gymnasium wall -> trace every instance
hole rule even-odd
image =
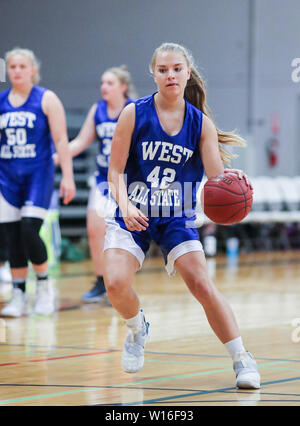
[[[300,2],[296,0],[200,0],[109,0],[50,0],[0,0],[0,57],[4,56],[5,51],[17,45],[33,49],[42,62],[42,79],[41,84],[54,90],[62,99],[66,109],[81,109],[85,112],[98,97],[99,76],[108,66],[126,64],[132,73],[139,97],[150,93],[155,89],[148,67],[154,49],[163,41],[179,42],[191,49],[208,87],[208,100],[218,126],[226,130],[236,128],[249,140],[248,150],[239,150],[240,158],[232,165],[244,168],[250,174],[280,174],[292,175],[300,172],[300,167],[297,160],[298,124],[297,114],[300,110],[300,83],[293,83],[291,77],[292,70],[291,62],[294,57],[300,56],[298,23],[297,18],[300,13]],[[276,170],[271,170],[267,163],[265,144],[270,135],[270,120],[273,113],[279,114],[280,126],[280,161]],[[5,89],[8,85],[0,82],[0,88]]]
[[[300,175],[300,156],[298,146],[300,142],[300,81],[297,83],[292,81],[292,72],[297,70],[291,66],[292,60],[300,57],[300,29],[299,25],[300,5],[299,0],[288,0],[283,2],[279,0],[252,0],[254,8],[253,43],[253,123],[252,130],[255,147],[256,168],[257,174],[266,173],[272,175],[284,174],[289,176]],[[270,124],[273,113],[279,115],[279,139],[280,143],[279,154],[279,165],[272,170],[268,167],[265,152],[265,142],[271,135]],[[298,74],[300,78],[300,68]]]

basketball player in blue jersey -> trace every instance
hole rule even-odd
[[[104,298],[107,301],[106,293],[103,278],[103,251],[105,231],[105,225],[104,216],[114,215],[115,203],[107,197],[108,193],[108,188],[107,177],[110,155],[112,139],[119,115],[123,108],[131,102],[131,97],[134,92],[131,76],[125,66],[108,68],[101,77],[101,90],[102,100],[92,106],[89,112],[81,130],[77,137],[69,143],[69,148],[73,157],[85,150],[93,141],[98,140],[99,148],[99,152],[97,158],[97,171],[95,175],[95,179],[90,192],[87,211],[87,226],[90,251],[95,273],[97,277],[96,281],[91,290],[83,294],[82,298],[85,303],[97,302]],[[56,155],[54,160],[57,161]]]
[[[107,221],[104,254],[104,279],[109,300],[127,324],[129,328],[122,355],[122,367],[127,372],[137,372],[142,368],[144,361],[144,347],[149,335],[149,326],[141,309],[138,297],[132,287],[134,275],[141,267],[151,239],[160,246],[164,256],[168,273],[172,274],[176,269],[196,299],[202,304],[211,327],[231,355],[236,376],[236,385],[241,388],[260,388],[260,378],[256,363],[251,354],[245,350],[234,315],[227,301],[217,289],[208,274],[204,254],[197,229],[192,225],[195,218],[196,190],[204,171],[209,178],[224,172],[223,161],[229,160],[230,154],[226,153],[220,144],[244,145],[244,141],[234,133],[225,133],[217,129],[212,120],[205,99],[204,85],[190,55],[184,47],[171,43],[164,43],[154,53],[151,68],[158,91],[153,95],[138,100],[124,109],[120,116],[113,139],[109,172],[109,183],[118,205],[115,218]],[[230,170],[249,183],[242,171]]]
[[[60,187],[60,195],[64,197],[64,203],[68,204],[75,195],[75,186],[73,177],[72,162],[71,156],[69,151],[64,108],[56,95],[52,92],[37,85],[39,80],[38,63],[32,51],[18,48],[7,53],[6,58],[8,76],[12,84],[11,88],[0,93],[0,222],[5,224],[9,249],[9,260],[13,283],[13,290],[11,302],[1,311],[3,316],[18,317],[28,313],[28,305],[26,295],[26,280],[28,269],[28,260],[30,260],[37,275],[37,288],[34,309],[35,313],[42,315],[48,315],[53,313],[55,309],[55,303],[54,292],[48,280],[48,267],[46,247],[38,234],[49,206],[54,184],[54,163],[52,157],[52,138],[59,156],[63,175]]]
[[[11,276],[8,265],[6,263],[8,259],[8,250],[6,236],[6,232],[5,227],[1,222],[0,224],[0,284],[1,286],[1,282],[11,282]]]

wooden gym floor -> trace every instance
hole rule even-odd
[[[121,352],[127,329],[113,309],[104,303],[82,304],[80,298],[82,293],[90,289],[93,282],[92,262],[85,262],[62,264],[52,272],[58,297],[58,310],[53,317],[46,318],[32,315],[16,319],[6,319],[6,341],[0,345],[0,406],[57,405],[105,405],[156,406],[257,405],[300,405],[300,251],[285,252],[240,255],[239,265],[229,265],[223,256],[209,262],[209,268],[218,287],[230,302],[237,317],[246,347],[256,356],[262,378],[262,387],[259,391],[237,390],[231,360],[223,346],[213,334],[207,322],[202,308],[191,295],[178,275],[172,278],[167,276],[160,258],[145,261],[143,270],[136,275],[135,288],[139,294],[146,317],[151,324],[151,339],[146,347],[144,368],[137,374],[125,374],[121,368]],[[10,286],[0,283],[0,309],[10,296]],[[32,278],[28,284],[30,297],[34,296],[34,282]]]

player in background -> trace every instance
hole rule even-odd
[[[132,287],[135,273],[141,266],[152,239],[161,247],[169,275],[177,270],[196,299],[202,304],[211,327],[232,357],[236,378],[236,385],[241,388],[260,388],[260,378],[255,360],[245,349],[234,314],[228,302],[218,290],[208,275],[205,258],[198,232],[191,224],[195,218],[196,192],[205,170],[208,179],[224,172],[224,164],[232,156],[224,150],[223,144],[244,145],[243,141],[236,133],[226,133],[217,129],[212,120],[206,104],[204,85],[189,53],[183,46],[166,42],[154,51],[151,68],[158,91],[154,95],[145,97],[126,107],[120,116],[113,140],[108,178],[111,189],[119,206],[115,218],[107,221],[104,254],[104,279],[109,300],[127,324],[128,332],[122,355],[122,368],[128,372],[137,372],[142,368],[144,361],[144,347],[149,335],[149,326],[141,309],[139,298]],[[246,176],[240,171],[228,169],[247,181]]]
[[[4,225],[0,223],[0,285],[2,281],[3,282],[11,282],[11,276],[9,268],[6,262],[7,262],[8,258],[8,249],[7,245],[6,234]]]
[[[105,232],[105,224],[104,217],[113,215],[115,208],[115,204],[112,200],[108,198],[108,190],[107,177],[112,140],[117,121],[121,112],[125,106],[132,102],[131,97],[135,95],[131,76],[125,66],[108,68],[101,77],[100,89],[102,98],[98,103],[93,104],[89,111],[85,121],[77,137],[69,143],[69,148],[73,158],[85,150],[91,143],[97,139],[99,146],[99,152],[97,158],[97,170],[95,177],[89,196],[87,211],[87,225],[89,245],[94,271],[97,277],[93,287],[87,292],[82,295],[83,301],[88,303],[97,302],[104,298],[107,300],[105,288],[103,280],[103,251]],[[58,158],[54,155],[56,162]]]
[[[28,300],[26,296],[26,282],[29,259],[37,276],[36,296],[34,307],[35,314],[46,315],[52,314],[55,309],[55,298],[53,289],[48,279],[48,267],[46,246],[38,234],[49,206],[53,189],[55,168],[52,156],[52,138],[59,157],[62,170],[62,179],[60,185],[60,191],[64,204],[68,204],[75,196],[75,185],[73,177],[72,161],[68,146],[65,113],[63,106],[56,94],[51,91],[39,86],[39,64],[33,52],[27,49],[16,48],[6,54],[7,71],[11,84],[11,88],[0,93],[0,222],[5,224],[9,249],[9,260],[13,284],[12,300],[2,310],[2,316],[18,317],[28,313]]]

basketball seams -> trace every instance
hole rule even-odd
[[[244,195],[244,199],[245,203],[243,204],[245,204],[244,209],[245,209],[244,213],[245,217],[247,213],[246,207],[247,207],[245,196],[246,195],[243,191]],[[242,188],[239,181],[237,181],[237,182],[241,189],[242,189]],[[247,185],[247,193],[249,189],[249,188]]]
[[[241,186],[238,181],[236,181],[239,185],[242,190],[242,193],[238,193],[231,190],[222,186],[209,183],[206,183],[205,187],[208,188],[216,188],[221,189],[235,195],[243,196],[247,194],[249,192],[249,188],[247,188],[247,192],[244,192],[242,187]]]
[[[238,221],[236,222],[225,223],[229,221],[241,212],[244,208],[245,207],[241,207],[238,211],[234,212],[231,216],[227,217],[226,221],[222,222],[224,223],[218,223],[221,225],[232,225],[242,222],[240,221],[244,219],[244,218],[240,220],[236,220]]]
[[[206,207],[219,207],[232,206],[240,204],[245,200],[240,200],[238,201],[233,203],[223,204],[210,204],[206,203]],[[246,198],[245,202],[251,201],[251,198],[247,199]]]
[[[207,182],[204,187],[206,192],[204,195],[204,213],[214,222],[221,225],[233,225],[242,221],[251,210],[253,198],[253,193],[251,190],[249,185],[246,185],[246,181],[242,182],[234,176],[232,188],[225,187],[226,182],[222,180],[218,182]],[[220,194],[224,191],[223,198]],[[226,212],[228,215],[225,219]]]

